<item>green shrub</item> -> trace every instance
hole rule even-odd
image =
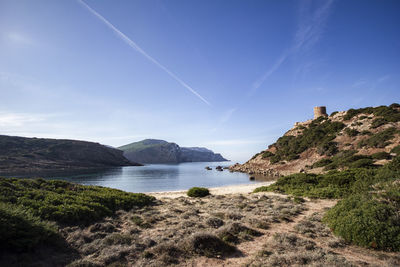
[[[319,162],[315,163],[321,165],[323,164],[325,166],[324,170],[334,170],[340,168],[344,169],[345,168],[355,168],[356,164],[352,164],[355,162],[359,160],[365,159],[370,159],[370,156],[366,155],[362,155],[356,154],[358,152],[355,150],[344,150],[329,159],[332,162],[328,163],[328,161],[317,163]],[[364,163],[368,162],[365,160]]]
[[[281,157],[279,155],[275,155],[270,157],[270,161],[272,164],[279,163],[277,162],[281,161]]]
[[[274,156],[275,154],[269,151],[265,151],[264,153],[263,151],[262,158],[268,158]]]
[[[140,207],[152,204],[155,198],[144,194],[128,193],[120,190],[95,186],[85,186],[58,180],[48,181],[41,179],[12,179],[0,178],[0,190],[2,193],[0,196],[0,201],[11,203],[21,206],[31,211],[34,215],[46,220],[56,221],[60,223],[71,224],[87,224],[96,221],[106,216],[110,216],[118,209],[129,210],[135,207]]]
[[[346,126],[340,122],[333,122],[325,117],[320,117],[311,122],[305,130],[298,136],[288,136],[286,135],[279,138],[276,143],[272,145],[276,150],[275,155],[270,157],[271,163],[276,163],[282,160],[290,160],[297,159],[301,153],[310,148],[314,147],[318,147],[321,153],[332,155],[337,152],[337,148],[334,142],[331,142],[335,137],[337,133]]]
[[[386,129],[373,135],[367,139],[360,141],[358,145],[360,147],[369,146],[367,147],[383,148],[390,144],[388,141],[394,138],[394,134],[399,132],[393,127]]]
[[[316,162],[312,165],[313,168],[322,167],[326,166],[332,163],[332,160],[327,158],[323,158],[325,159],[322,159]]]
[[[325,142],[318,146],[317,151],[320,155],[324,155],[331,156],[335,155],[338,151],[337,144],[338,143],[334,142],[330,141],[332,142]]]
[[[392,148],[390,152],[393,153],[395,153],[398,157],[400,154],[400,145],[397,146],[393,148]]]
[[[364,135],[372,135],[372,132],[371,132],[367,130],[364,130],[359,134]]]
[[[220,257],[232,253],[236,251],[235,247],[227,243],[216,236],[211,234],[205,233],[196,233],[189,238],[185,243],[184,246],[187,252],[205,256],[208,257]]]
[[[375,119],[374,119],[371,124],[371,128],[376,128],[385,124],[389,122],[384,118],[380,117],[379,117]]]
[[[250,159],[254,159],[258,156],[264,152],[260,152],[256,154]]]
[[[339,111],[335,111],[330,114],[331,117],[337,114],[338,112]]]
[[[371,186],[382,181],[388,181],[400,178],[400,159],[396,158],[390,163],[379,169],[369,169],[365,168],[351,169],[343,171],[331,171],[325,174],[312,174],[300,173],[282,177],[280,177],[273,185],[260,187],[255,189],[254,192],[273,191],[281,193],[291,194],[295,196],[304,196],[314,198],[342,198],[360,192],[366,192],[371,189]]]
[[[199,187],[193,187],[188,190],[187,195],[190,197],[204,197],[210,195],[210,193],[208,189],[207,188]]]
[[[395,122],[400,121],[400,112],[397,108],[396,103],[393,104],[389,106],[369,107],[357,109],[349,109],[346,113],[344,117],[344,120],[349,120],[355,116],[359,114],[374,114],[375,116],[379,116],[386,120],[387,121],[391,122]]]
[[[391,159],[391,157],[389,153],[382,151],[384,152],[378,152],[371,155],[372,159],[380,160],[383,159]]]
[[[362,158],[364,159],[359,159],[351,163],[351,167],[354,168],[365,168],[372,167],[373,165],[373,160],[368,158]]]
[[[381,249],[387,249],[395,251],[400,251],[400,218],[398,215],[400,202],[396,203],[397,207],[390,202],[382,202],[366,194],[357,194],[340,201],[340,202],[326,213],[324,220],[333,231],[337,235],[348,241],[360,246]],[[399,187],[396,192],[400,192]]]
[[[400,104],[396,103],[391,104],[389,107],[392,108],[400,108]]]
[[[5,249],[10,249],[19,251],[31,249],[40,244],[44,244],[45,243],[54,245],[60,237],[59,237],[56,226],[48,222],[42,221],[39,217],[35,216],[30,212],[19,206],[0,202],[0,248]]]
[[[359,133],[360,132],[355,129],[349,128],[347,128],[344,130],[345,132],[349,137],[353,137],[358,135]]]

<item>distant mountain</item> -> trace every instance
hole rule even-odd
[[[130,160],[135,162],[146,163],[170,163],[193,162],[210,162],[227,161],[226,159],[210,150],[206,148],[198,147],[180,147],[179,145],[162,140],[150,139],[143,140],[119,147],[119,149],[124,150],[124,156]]]
[[[97,143],[82,141],[56,139],[30,138],[0,135],[0,173],[32,173],[44,171],[79,170],[95,168],[100,168],[122,166],[136,166],[141,164],[132,162],[123,156],[123,151]]]

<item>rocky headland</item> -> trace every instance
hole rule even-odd
[[[341,170],[363,164],[370,165],[382,165],[388,162],[400,143],[400,104],[393,104],[389,106],[370,107],[338,112],[334,112],[328,116],[323,110],[314,109],[315,118],[304,122],[298,122],[272,145],[254,156],[244,164],[236,164],[230,167],[230,170],[278,177],[300,172],[321,173],[334,169]]]

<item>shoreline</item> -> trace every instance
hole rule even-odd
[[[210,192],[210,194],[215,195],[239,194],[247,194],[253,192],[254,189],[263,186],[267,186],[272,184],[276,182],[274,181],[269,181],[267,182],[262,182],[251,184],[246,184],[232,185],[216,187],[208,188]],[[171,191],[151,192],[147,192],[143,194],[154,196],[158,199],[163,198],[174,198],[183,197],[181,196],[187,197],[187,190],[178,190],[176,191]]]

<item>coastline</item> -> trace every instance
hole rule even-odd
[[[254,189],[263,186],[267,186],[274,183],[276,181],[269,181],[267,182],[262,182],[251,184],[246,184],[232,185],[209,188],[208,188],[211,194],[214,195],[241,194],[247,194],[253,192]],[[184,197],[188,195],[186,195],[187,190],[180,190],[176,191],[169,191],[153,192],[149,192],[145,193],[145,194],[153,196],[157,198],[157,199],[164,198],[176,198],[184,196]]]

